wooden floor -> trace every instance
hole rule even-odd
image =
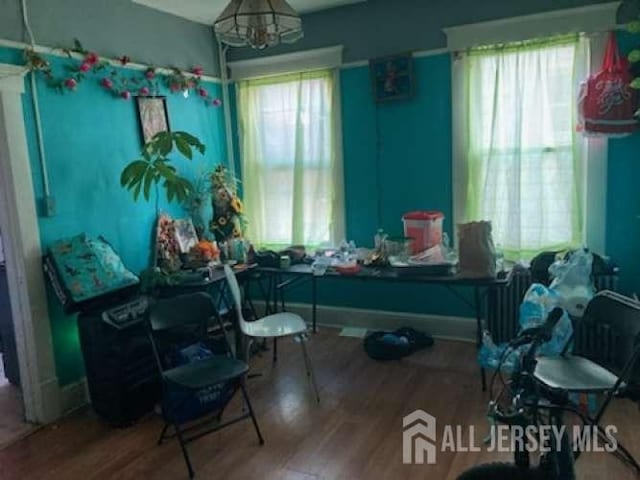
[[[460,472],[477,463],[510,458],[508,454],[468,453],[439,453],[436,465],[402,465],[402,417],[419,408],[437,417],[439,434],[446,423],[476,426],[476,444],[480,444],[487,431],[485,415],[487,398],[480,390],[475,363],[475,348],[470,344],[440,341],[431,349],[399,362],[377,363],[365,356],[360,339],[339,337],[336,330],[325,329],[311,339],[310,350],[316,369],[322,397],[320,405],[315,402],[303,371],[299,346],[290,341],[279,343],[279,362],[273,370],[268,355],[252,362],[253,371],[264,371],[264,376],[249,380],[249,388],[267,444],[259,446],[250,422],[242,422],[192,443],[190,448],[198,479],[346,480],[409,479],[455,479]],[[154,444],[162,424],[157,417],[151,417],[128,429],[111,429],[86,411],[44,429],[0,452],[0,480],[51,479],[187,479],[186,470],[177,443]],[[610,454],[587,453],[578,462],[578,478],[586,480],[622,480],[636,478]],[[618,425],[621,440],[640,456],[640,413],[635,405],[621,401],[614,404],[608,420]],[[230,410],[238,411],[241,405],[236,401]]]
[[[13,442],[18,439],[22,438],[34,429],[33,426],[24,422],[23,407],[22,399],[19,388],[10,384],[4,375],[2,359],[2,354],[0,354],[0,449]]]

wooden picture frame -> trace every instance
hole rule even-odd
[[[413,57],[411,53],[397,55],[377,58],[369,60],[372,89],[374,100],[378,103],[399,100],[405,100],[414,96],[414,80]]]
[[[136,99],[140,129],[144,144],[149,141],[158,133],[164,131],[170,131],[169,121],[167,108],[166,97],[162,96],[138,96]]]

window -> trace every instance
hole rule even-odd
[[[583,208],[582,195],[584,181],[581,140],[575,133],[576,118],[575,114],[578,82],[587,57],[581,50],[581,42],[578,35],[545,40],[514,43],[499,46],[472,49],[459,60],[463,69],[466,125],[462,185],[462,215],[464,220],[488,220],[492,221],[494,242],[502,248],[509,259],[529,258],[541,251],[576,246],[583,242]]]
[[[315,245],[339,241],[343,236],[342,217],[342,168],[335,71],[323,70],[238,82],[238,103],[241,143],[243,190],[250,238],[258,245],[276,247],[294,244]]]

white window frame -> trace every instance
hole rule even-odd
[[[453,178],[453,215],[454,225],[465,222],[465,209],[468,180],[467,173],[467,126],[466,107],[468,100],[464,82],[463,63],[456,61],[456,53],[477,46],[520,41],[571,33],[587,33],[590,45],[590,64],[592,72],[596,72],[601,65],[606,39],[605,31],[617,29],[616,16],[621,1],[601,4],[479,23],[445,28],[448,50],[452,52],[452,127],[453,135],[452,156]],[[608,144],[607,138],[590,138],[585,140],[583,152],[585,163],[582,194],[584,212],[583,225],[583,237],[587,246],[601,254],[606,254],[606,213]]]
[[[3,233],[3,241],[19,367],[26,420],[37,423],[50,423],[61,415],[60,397],[61,393],[56,374],[49,317],[35,200],[23,113],[22,96],[25,90],[24,83],[25,68],[13,65],[0,64],[0,227]]]

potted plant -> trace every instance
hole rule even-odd
[[[177,169],[172,164],[168,156],[175,148],[181,155],[189,160],[193,159],[193,149],[197,150],[202,155],[205,151],[205,145],[201,143],[199,139],[194,136],[182,131],[176,132],[159,132],[148,142],[142,147],[141,158],[132,161],[123,169],[120,179],[121,185],[133,193],[134,200],[137,200],[141,193],[148,202],[150,195],[151,187],[154,186],[157,192],[159,184],[165,189],[166,197],[169,202],[176,200],[183,203],[194,189],[193,184],[187,179],[177,173]]]
[[[194,186],[188,179],[178,174],[176,167],[172,164],[169,155],[175,150],[188,160],[193,159],[193,149],[197,150],[200,154],[204,154],[205,146],[194,136],[182,131],[158,133],[142,147],[141,157],[129,163],[121,173],[120,182],[123,187],[132,192],[134,200],[138,200],[141,193],[148,202],[150,198],[152,185],[156,191],[156,214],[159,215],[159,187],[164,188],[168,202],[176,200],[183,204],[194,191]],[[171,269],[162,269],[158,264],[158,245],[154,245],[152,266],[141,273],[141,289],[147,293],[156,293],[163,286],[179,283]]]

